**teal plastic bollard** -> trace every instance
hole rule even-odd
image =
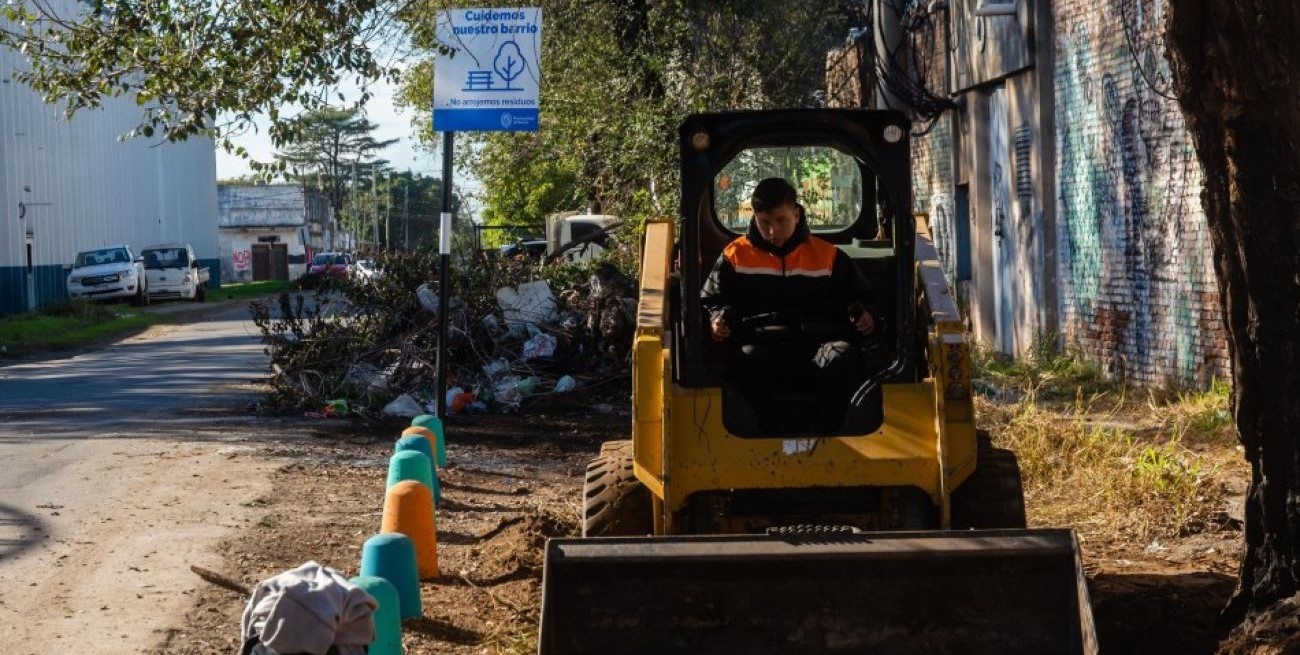
[[[421,435],[407,435],[398,440],[395,447],[395,453],[406,451],[412,451],[419,452],[425,455],[432,461],[433,455],[428,439]],[[431,484],[422,482],[431,488],[433,495],[435,507],[440,507],[441,499],[441,492],[439,476],[439,472],[435,466],[431,472]],[[395,482],[391,476],[391,461],[390,464],[390,477],[387,486],[391,487]]]
[[[395,444],[395,453],[407,450],[413,450],[425,454],[432,463],[434,460],[434,455],[432,446],[427,438],[422,435],[414,434],[401,437]]]
[[[386,533],[373,536],[364,543],[361,558],[360,575],[377,577],[388,581],[397,591],[400,620],[422,617],[422,602],[420,593],[416,554],[413,542],[405,535],[398,533]]]
[[[432,490],[433,486],[432,464],[429,458],[418,450],[399,450],[390,457],[389,469],[386,488],[404,480],[412,480],[419,482]]]
[[[443,423],[438,417],[426,414],[415,417],[410,424],[413,426],[424,427],[433,432],[436,436],[436,463],[439,468],[445,468],[447,463],[446,440]]]
[[[373,616],[376,632],[374,640],[368,646],[368,655],[404,655],[401,634],[401,620],[399,595],[395,586],[382,577],[361,575],[351,578],[351,582],[374,597],[379,605]]]

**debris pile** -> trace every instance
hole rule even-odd
[[[635,322],[636,290],[633,278],[608,261],[585,265],[538,266],[524,261],[482,258],[454,271],[448,313],[448,376],[446,397],[437,399],[439,297],[436,255],[418,252],[389,255],[379,262],[384,274],[370,279],[322,278],[312,293],[283,293],[271,302],[253,302],[253,316],[272,367],[270,402],[281,409],[298,410],[319,418],[344,414],[411,416],[435,412],[441,403],[450,414],[512,413],[533,407],[582,406],[593,404],[583,391],[626,377]]]

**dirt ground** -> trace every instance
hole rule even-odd
[[[424,618],[404,623],[404,643],[408,654],[535,653],[543,544],[548,537],[577,534],[581,475],[602,440],[627,436],[628,415],[592,413],[551,416],[493,416],[452,419],[448,422],[448,467],[439,474],[444,496],[437,517],[441,577],[422,584]],[[351,576],[358,573],[361,544],[379,530],[389,454],[402,425],[358,425],[338,420],[327,439],[268,449],[266,454],[289,461],[272,474],[272,490],[251,503],[265,511],[262,517],[242,535],[221,546],[226,559],[217,572],[249,586],[311,559]],[[191,611],[155,652],[188,655],[239,652],[239,620],[247,597],[212,584],[199,594]]]
[[[451,419],[447,425],[449,464],[441,476],[445,496],[437,517],[441,577],[422,584],[424,618],[404,623],[405,652],[413,654],[535,653],[543,544],[548,537],[576,534],[582,472],[602,441],[626,436],[629,416],[617,411],[611,414],[584,412],[538,416],[483,416]],[[267,447],[266,454],[287,462],[271,475],[271,490],[248,504],[263,511],[251,528],[221,546],[224,559],[217,571],[247,586],[312,559],[351,576],[358,572],[361,544],[379,529],[386,475],[386,461],[401,424],[377,425],[336,421],[315,441]],[[1215,618],[1234,588],[1240,532],[1231,529],[1163,543],[1134,544],[1084,541],[1085,563],[1102,652],[1111,655],[1131,653],[1213,654],[1220,637]],[[240,615],[247,597],[215,585],[204,585],[185,618],[154,652],[189,655],[238,652]]]

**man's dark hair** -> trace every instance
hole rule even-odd
[[[787,203],[797,206],[797,193],[793,186],[784,179],[773,177],[761,180],[756,186],[751,195],[751,205],[753,210],[765,212]]]

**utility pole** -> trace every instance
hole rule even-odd
[[[408,182],[404,187],[403,225],[404,227],[404,238],[403,240],[404,248],[408,253],[410,250],[409,210],[409,193],[411,184]]]
[[[350,185],[351,206],[353,211],[355,212],[357,207],[356,198],[357,170],[357,162],[353,161],[351,168]],[[360,221],[354,221],[359,230],[361,225]],[[348,249],[355,251],[355,244],[354,244]]]
[[[392,245],[391,212],[392,197],[391,190],[392,177],[390,173],[387,177],[387,183],[385,187],[385,219],[384,223],[385,227],[385,251],[391,251]]]
[[[874,8],[876,24],[871,27],[875,41],[876,56],[882,60],[877,65],[878,75],[887,75],[896,83],[905,76],[906,71],[899,69],[899,61],[894,56],[900,53],[904,37],[900,21],[906,6],[905,0],[877,0]],[[877,107],[907,111],[909,107],[893,91],[888,85],[878,80],[876,97]]]
[[[374,253],[378,252],[380,243],[379,234],[379,218],[377,190],[378,180],[377,165],[372,163],[371,177],[373,210],[372,217]]]

